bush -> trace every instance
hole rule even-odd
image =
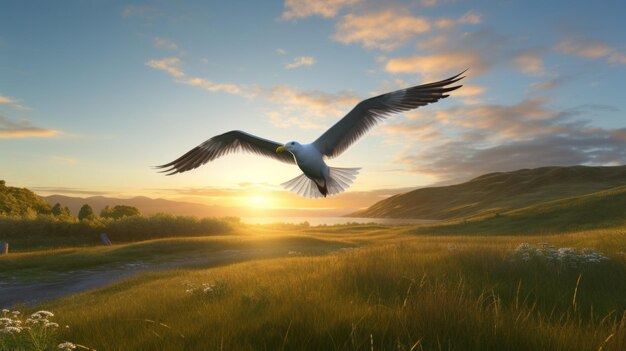
[[[169,237],[200,236],[221,234],[229,232],[237,225],[238,219],[199,218],[187,216],[177,216],[166,214],[156,214],[147,217],[139,216],[123,217],[119,219],[101,218],[85,219],[80,221],[72,217],[57,217],[49,215],[39,215],[27,217],[5,216],[0,216],[0,239],[9,241],[13,250],[20,250],[51,247],[68,246],[92,245],[100,243],[99,234],[105,232],[113,243],[120,242],[127,242]]]

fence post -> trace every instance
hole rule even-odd
[[[0,255],[8,255],[9,251],[9,246],[8,242],[4,241],[0,241]]]
[[[101,233],[100,236],[100,238],[104,245],[109,246],[113,245],[112,244],[108,237],[106,233]]]

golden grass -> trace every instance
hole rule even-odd
[[[285,257],[234,264],[225,267],[188,269],[145,274],[104,288],[47,303],[39,307],[53,310],[62,324],[70,324],[71,328],[63,332],[63,338],[101,350],[472,350],[621,350],[626,349],[626,261],[623,254],[626,250],[624,228],[589,231],[556,236],[407,236],[408,227],[341,227],[328,228],[296,228],[291,232],[256,226],[240,240],[289,247],[297,245],[306,252],[309,245],[332,249],[356,245],[360,248],[319,256]],[[608,262],[571,269],[512,261],[509,252],[522,242],[536,243],[544,240],[556,246],[594,247],[611,257]],[[212,284],[210,291],[203,292],[204,284]],[[318,250],[310,254],[322,254],[326,250]]]

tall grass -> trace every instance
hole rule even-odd
[[[77,295],[47,304],[66,323],[73,326],[63,337],[100,349],[116,350],[491,350],[624,350],[626,346],[626,261],[622,251],[626,250],[626,237],[617,231],[598,231],[589,233],[545,238],[533,237],[529,240],[548,241],[555,245],[593,246],[604,251],[610,260],[578,267],[552,266],[512,259],[511,251],[522,240],[512,237],[400,237],[396,240],[375,239],[364,247],[321,257],[294,257],[244,263],[218,268],[151,273],[94,292]],[[369,233],[354,233],[359,241]]]

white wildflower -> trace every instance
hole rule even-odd
[[[35,315],[35,314],[48,317],[52,317],[55,315],[52,312],[44,310],[41,310],[36,312],[32,314]]]
[[[11,311],[7,309],[2,309],[2,313],[5,314],[9,313]]]
[[[73,343],[69,342],[65,342],[58,345],[58,348],[63,350],[66,351],[76,349],[76,345]]]
[[[12,311],[11,313],[15,316],[19,315],[21,313],[18,311]]]
[[[8,326],[3,329],[1,329],[2,332],[12,334],[21,333],[22,329],[22,328],[10,326]]]
[[[45,324],[44,327],[57,328],[60,326],[56,323],[52,322],[49,322]]]

